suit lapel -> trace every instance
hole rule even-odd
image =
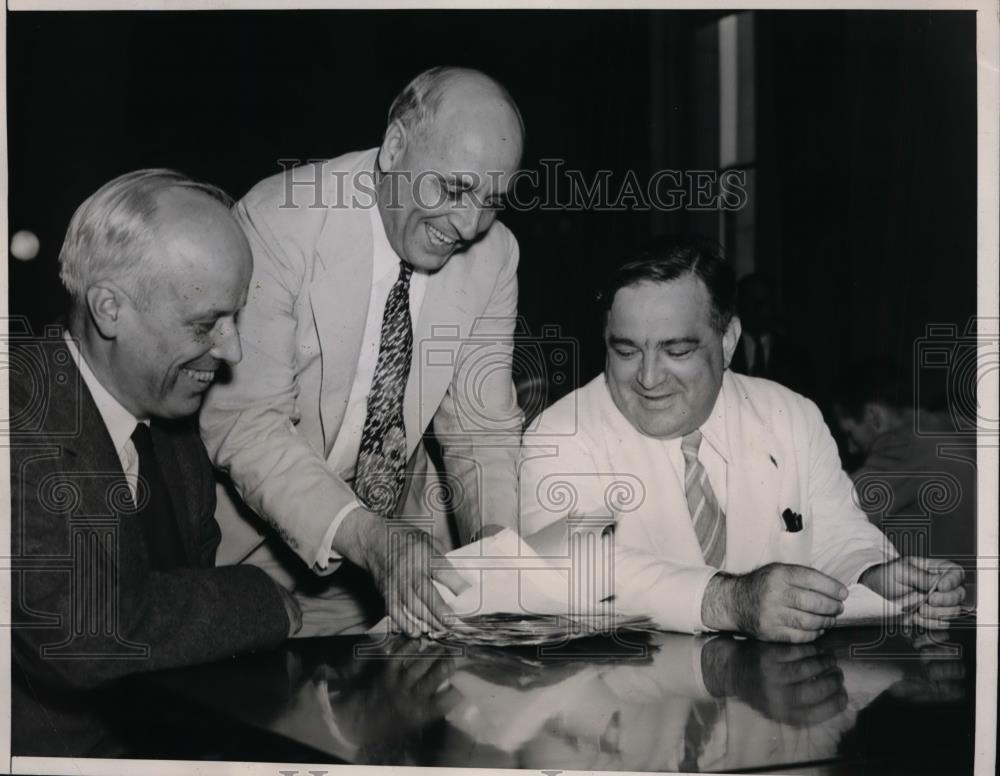
[[[328,454],[340,430],[357,367],[370,298],[373,269],[373,244],[369,212],[365,210],[332,210],[316,247],[316,275],[310,284],[309,296],[323,362],[320,395],[320,412],[324,433],[324,454]]]
[[[107,519],[131,508],[130,498],[125,498],[128,488],[118,455],[110,435],[90,392],[64,343],[60,343],[53,348],[53,366],[58,363],[58,369],[69,377],[65,381],[50,380],[48,385],[51,399],[47,410],[52,414],[51,423],[47,424],[47,431],[56,430],[56,441],[61,453],[60,462],[61,470],[81,495],[73,516],[90,516]]]
[[[46,493],[39,494],[42,499],[50,498],[53,504],[65,505],[67,524],[67,542],[71,541],[74,529],[86,528],[101,537],[113,526],[117,536],[115,544],[99,543],[103,550],[111,556],[113,564],[144,563],[146,552],[140,529],[134,517],[134,504],[117,452],[101,415],[78,369],[64,344],[58,343],[49,355],[54,358],[53,365],[69,378],[64,381],[48,380],[50,417],[46,422],[47,440],[59,450],[52,473],[46,479]],[[66,493],[72,493],[74,498],[66,500]]]
[[[463,341],[470,336],[472,320],[467,302],[467,290],[470,285],[470,273],[473,262],[464,260],[464,256],[455,256],[438,272],[429,278],[420,312],[413,329],[413,355],[404,398],[404,417],[409,455],[412,453],[436,411],[458,365]]]

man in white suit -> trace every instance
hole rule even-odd
[[[842,611],[848,584],[859,582],[906,607],[915,607],[914,620],[927,627],[941,627],[957,614],[964,594],[962,569],[950,561],[901,556],[855,505],[851,482],[841,469],[836,448],[815,404],[772,381],[733,374],[726,369],[740,336],[740,321],[734,314],[734,281],[731,268],[708,246],[696,241],[670,241],[658,244],[616,272],[604,294],[606,372],[544,412],[536,433],[525,434],[521,478],[522,532],[526,537],[562,518],[606,516],[614,526],[614,604],[618,612],[648,614],[661,628],[685,632],[736,631],[765,640],[807,642],[824,632]]]
[[[520,161],[524,125],[506,89],[479,71],[437,67],[418,76],[395,100],[381,146],[276,175],[258,184],[234,208],[254,253],[254,275],[240,323],[244,357],[229,382],[211,391],[201,416],[202,435],[215,464],[230,477],[236,494],[220,490],[219,520],[224,534],[220,562],[257,562],[291,587],[304,576],[330,575],[327,598],[340,599],[343,630],[362,626],[378,613],[360,608],[358,568],[367,573],[383,597],[394,623],[412,635],[442,628],[448,609],[429,581],[427,559],[453,545],[452,531],[461,544],[516,522],[516,464],[521,422],[511,377],[512,339],[517,300],[518,242],[495,216]],[[436,471],[424,445],[424,433],[431,428],[440,446],[446,471]],[[425,518],[434,523],[402,530],[400,517]],[[451,509],[458,525],[445,524]]]

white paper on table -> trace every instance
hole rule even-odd
[[[571,611],[570,600],[569,573],[565,559],[542,557],[518,535],[509,529],[502,529],[498,533],[446,553],[459,574],[470,586],[457,595],[437,580],[431,580],[445,602],[457,616],[462,617],[496,613],[566,615]],[[581,602],[573,601],[573,612],[587,613],[598,610],[599,602],[595,601],[581,611]],[[370,630],[374,633],[384,633],[387,623],[387,617]]]
[[[848,587],[848,596],[844,603],[844,611],[836,620],[835,627],[846,627],[876,624],[883,622],[902,613],[902,609],[898,604],[883,597],[866,586],[856,582]]]

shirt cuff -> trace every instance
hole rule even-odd
[[[891,554],[885,553],[878,551],[870,551],[863,554],[857,559],[856,572],[846,575],[846,580],[843,580],[846,585],[860,582],[861,576],[872,567],[895,560],[899,555],[894,549]]]
[[[343,556],[333,550],[332,544],[337,531],[348,514],[362,505],[356,500],[352,500],[345,505],[335,516],[323,537],[316,557],[314,561],[314,568],[320,573],[330,573],[338,568]]]

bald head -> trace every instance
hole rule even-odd
[[[394,100],[389,112],[388,123],[400,122],[408,131],[425,137],[436,129],[437,119],[450,119],[458,115],[466,120],[477,118],[483,123],[497,122],[501,142],[516,144],[519,156],[524,136],[524,124],[519,109],[509,93],[499,82],[479,70],[455,67],[436,67],[422,73],[412,80]]]

